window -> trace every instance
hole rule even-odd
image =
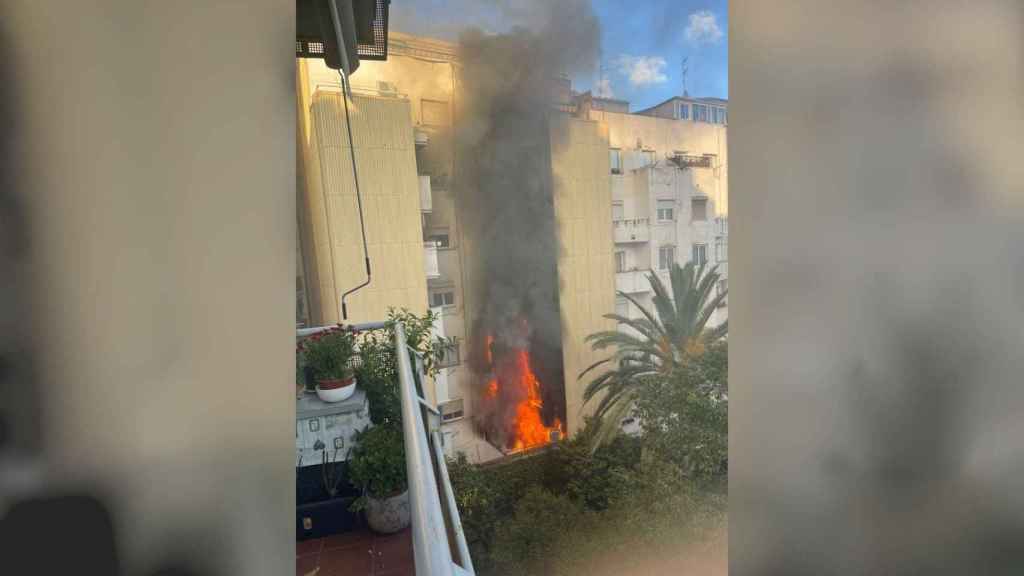
[[[717,228],[717,234],[723,236],[728,235],[728,222],[727,218],[720,217],[716,218]]]
[[[675,261],[675,246],[669,245],[659,247],[659,270],[668,270]]]
[[[612,202],[612,216],[613,220],[622,220],[624,217],[624,208],[622,202]]]
[[[616,272],[625,272],[626,268],[626,255],[624,251],[616,251],[615,254],[615,267]]]
[[[701,104],[693,104],[693,113],[692,117],[694,122],[709,122],[708,113],[708,106]]]
[[[715,258],[717,262],[728,262],[728,245],[725,239],[720,238],[716,240],[715,247]]]
[[[692,247],[692,256],[691,260],[694,264],[699,266],[707,263],[707,248],[706,244],[694,244]]]
[[[441,413],[441,418],[442,422],[449,422],[461,419],[464,415],[464,403],[463,399],[459,398],[440,403],[437,410]],[[447,437],[443,440],[446,448],[452,441],[450,434],[446,433]]]
[[[431,307],[454,306],[454,290],[448,290],[446,291],[440,291],[431,293],[430,298],[431,299],[430,303]]]
[[[674,221],[674,206],[675,204],[673,200],[657,200],[657,220],[661,222],[667,222]]]
[[[617,149],[610,149],[610,165],[612,174],[622,174],[622,165],[621,150]]]
[[[427,241],[436,243],[438,249],[447,249],[451,247],[449,234],[446,232],[437,232],[437,233],[428,234]]]
[[[707,221],[707,198],[693,198],[691,201],[691,205],[692,221]]]
[[[643,150],[641,152],[642,166],[651,166],[655,164],[656,160],[655,151],[651,150]]]
[[[717,124],[722,124],[722,118],[721,114],[723,109],[716,107],[711,108],[712,116],[712,123]]]
[[[628,302],[624,297],[618,296],[615,303],[615,314],[622,317],[628,318],[629,307]]]
[[[722,308],[727,306],[727,279],[722,278],[717,283],[717,295],[719,296],[726,293],[726,297],[722,298],[721,302],[719,303],[718,307]]]
[[[689,119],[689,104],[685,103],[677,102],[677,113],[676,117],[679,119]]]
[[[442,349],[440,358],[438,360],[438,367],[443,368],[447,368],[457,366],[460,364],[460,349],[459,342],[456,338],[449,347],[448,346]]]
[[[421,116],[423,125],[438,126],[449,126],[449,107],[448,102],[423,99],[421,101]]]
[[[723,108],[721,110],[721,123],[723,124],[727,124],[727,109]]]

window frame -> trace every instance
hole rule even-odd
[[[437,289],[432,291],[429,293],[430,301],[429,303],[431,308],[435,308],[439,307],[444,308],[451,308],[455,306],[455,290],[452,286],[452,288]],[[435,297],[441,296],[440,304],[435,304]],[[451,302],[447,304],[445,295],[450,295]]]
[[[626,250],[616,250],[614,254],[615,264],[615,272],[618,273],[627,272],[626,254]],[[620,256],[621,258],[621,268],[620,265]]]
[[[706,265],[708,261],[707,252],[707,243],[693,243],[691,247],[691,261],[696,266]],[[698,254],[702,255],[701,259],[697,258]]]
[[[717,238],[715,241],[715,262],[724,263],[728,262],[728,241],[724,238]]]
[[[658,270],[670,270],[672,264],[676,262],[676,246],[673,244],[665,244],[658,247]],[[665,254],[668,254],[668,258],[664,258]]]
[[[699,196],[691,197],[691,222],[705,222],[709,221],[708,214],[708,198]],[[703,218],[697,218],[697,212],[695,208],[698,204],[703,204]]]
[[[435,230],[433,231],[428,231],[426,241],[429,242],[434,242],[438,250],[448,250],[453,248],[451,241],[451,235],[449,230]],[[447,238],[447,241],[443,246],[441,241],[437,238],[442,237]]]
[[[656,221],[660,223],[675,222],[676,220],[675,207],[675,200],[660,200],[656,200]],[[662,210],[667,210],[669,214],[670,218],[662,218]],[[672,205],[667,208],[662,207],[662,203],[669,203]]]
[[[609,148],[610,173],[614,175],[621,175],[623,172],[623,163],[622,150],[619,148]],[[611,160],[614,155],[617,161],[613,163]]]

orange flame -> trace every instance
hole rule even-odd
[[[512,365],[489,380],[484,392],[484,398],[493,402],[498,396],[500,386],[512,386],[521,392],[522,398],[515,407],[511,446],[511,450],[516,452],[548,444],[554,439],[559,439],[565,435],[565,430],[560,420],[556,419],[553,426],[549,427],[544,424],[541,414],[543,403],[540,391],[540,383],[532,370],[529,352],[519,348],[515,353]],[[486,335],[485,340],[485,356],[488,366],[493,366],[493,354],[492,347],[494,340],[493,335]],[[526,329],[525,320],[522,328]]]
[[[516,371],[518,379],[516,385],[525,390],[526,395],[516,407],[514,451],[518,451],[548,444],[551,440],[551,433],[552,429],[545,425],[541,417],[542,400],[540,394],[540,385],[530,365],[529,353],[524,350],[518,350],[516,354]],[[560,423],[556,420],[556,429],[560,432]]]

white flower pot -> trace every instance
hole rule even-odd
[[[318,383],[316,389],[316,393],[319,399],[324,402],[332,403],[343,401],[352,396],[356,388],[356,379],[352,378],[351,383],[347,385],[336,388],[322,389]]]

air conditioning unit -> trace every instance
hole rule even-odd
[[[460,398],[444,402],[438,405],[438,410],[440,411],[442,423],[452,422],[464,418],[464,400]]]

